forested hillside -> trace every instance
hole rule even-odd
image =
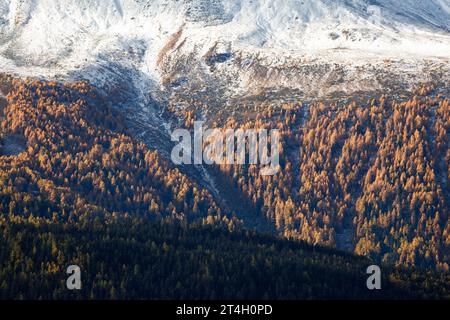
[[[274,223],[280,234],[292,238],[305,240],[311,243],[338,246],[362,255],[370,256],[377,261],[402,266],[419,266],[448,272],[450,259],[450,223],[449,219],[450,197],[449,179],[450,175],[450,106],[448,98],[440,94],[434,94],[432,87],[423,86],[409,97],[393,99],[385,96],[365,102],[297,104],[271,107],[266,112],[259,112],[250,117],[238,119],[230,118],[225,123],[225,127],[240,128],[277,128],[283,133],[281,171],[275,176],[262,176],[257,166],[222,165],[214,171],[223,177],[229,187],[234,188],[245,194],[255,214],[262,214]],[[196,118],[188,113],[186,119]]]
[[[1,98],[0,163],[0,298],[305,298],[448,297],[450,280],[448,271],[450,238],[448,173],[450,152],[448,146],[450,115],[448,99],[423,88],[413,97],[400,101],[383,97],[365,103],[301,105],[297,104],[274,107],[243,120],[229,118],[226,127],[257,127],[278,128],[283,132],[281,170],[277,176],[263,177],[256,166],[211,167],[211,172],[220,184],[241,194],[250,215],[261,215],[274,225],[282,239],[243,231],[243,222],[221,202],[160,155],[129,135],[120,111],[108,106],[92,86],[85,82],[67,83],[2,78],[1,91],[7,98]],[[73,296],[64,288],[65,268],[71,264],[79,264],[84,272],[84,290]],[[383,263],[384,291],[377,293],[367,291],[365,269],[372,263]],[[349,250],[368,258],[358,257],[330,248],[340,246],[343,241]]]
[[[292,241],[281,240],[246,232],[230,232],[218,227],[187,226],[183,227],[169,223],[153,222],[145,218],[110,219],[72,223],[61,223],[47,222],[37,218],[31,219],[1,217],[0,222],[0,240],[2,244],[0,255],[0,299],[10,298],[29,299],[197,299],[366,299],[449,298],[449,275],[428,272],[407,270],[397,271],[387,267],[383,268],[382,291],[369,291],[366,286],[366,269],[372,263],[368,259]],[[67,290],[65,285],[67,265],[78,264],[82,271],[82,290],[77,292]]]
[[[14,156],[0,157],[0,190],[2,194],[0,209],[5,215],[38,216],[59,221],[77,220],[84,216],[90,217],[107,213],[115,215],[121,214],[152,215],[179,221],[205,220],[211,223],[221,222],[232,228],[235,221],[226,217],[208,191],[199,187],[155,152],[124,134],[123,119],[97,97],[94,89],[85,82],[62,85],[55,82],[21,81],[13,80],[2,122],[2,142],[8,141],[10,136],[22,136],[27,150]]]

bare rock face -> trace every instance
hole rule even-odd
[[[186,7],[185,16],[186,14],[187,21],[197,23],[203,24],[205,26],[210,26],[224,24],[229,22],[233,19],[233,15],[225,10],[223,3],[219,1],[199,0],[183,0]]]

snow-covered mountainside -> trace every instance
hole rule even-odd
[[[346,92],[382,88],[392,79],[407,83],[411,79],[426,80],[436,74],[441,78],[449,77],[450,39],[450,0],[444,0],[215,0],[0,0],[0,70],[17,74],[50,77],[58,76],[90,79],[99,85],[110,86],[125,78],[141,90],[170,91],[210,86],[213,93],[224,91],[232,96],[255,93],[264,88],[289,88],[316,95],[339,91]]]

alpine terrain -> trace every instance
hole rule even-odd
[[[0,0],[0,299],[77,299],[207,299],[448,298],[450,294],[450,0]],[[279,131],[280,170],[273,176],[260,175],[260,165],[206,164],[176,165],[171,157],[176,141],[170,135],[181,127],[193,132],[196,120],[223,133],[228,129],[275,129]],[[76,293],[65,290],[66,267],[77,264],[85,274],[84,288]],[[383,292],[366,290],[367,266],[383,266]]]

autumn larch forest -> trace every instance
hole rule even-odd
[[[19,80],[3,74],[0,89],[6,98],[0,97],[0,299],[273,299],[448,298],[450,293],[450,233],[449,212],[450,118],[449,97],[435,92],[433,85],[421,85],[408,96],[396,97],[382,94],[362,100],[341,102],[316,102],[306,105],[302,101],[272,106],[247,118],[229,117],[212,124],[226,128],[276,128],[282,133],[280,172],[274,176],[261,176],[257,165],[212,165],[206,170],[219,181],[219,188],[233,195],[244,216],[222,201],[180,168],[133,136],[121,111],[107,104],[95,88],[86,81],[64,83],[31,79]],[[372,264],[383,265],[384,291],[372,292],[365,287],[366,267]],[[66,266],[78,264],[85,270],[82,291],[72,292],[65,290]],[[245,219],[265,220],[271,231],[262,233],[247,228]],[[186,129],[191,127],[196,115],[187,111],[182,114]]]

